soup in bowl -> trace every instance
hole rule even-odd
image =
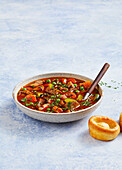
[[[73,121],[81,119],[86,116],[92,112],[98,107],[101,102],[102,98],[102,90],[100,86],[98,85],[87,100],[83,100],[84,97],[86,93],[90,87],[93,80],[89,78],[80,75],[68,73],[47,73],[49,74],[44,74],[33,77],[23,81],[16,86],[13,91],[13,97],[17,105],[23,112],[32,117],[43,121],[54,122],[58,123],[62,122],[66,122]]]

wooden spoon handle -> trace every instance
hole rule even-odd
[[[101,70],[93,82],[89,90],[88,91],[88,92],[90,95],[99,82],[109,67],[110,65],[107,63],[105,63]]]

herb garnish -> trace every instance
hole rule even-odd
[[[20,100],[22,101],[23,102],[27,101],[27,97],[24,98]]]
[[[112,83],[114,83],[114,87],[113,85],[108,85],[108,83],[104,83],[102,80],[99,84],[101,86],[105,85],[104,86],[109,88],[118,89],[120,85],[121,87],[122,85],[122,81],[121,83],[114,80],[111,80]],[[118,85],[117,86],[117,84],[118,84]],[[116,86],[115,87],[115,85],[116,85]]]

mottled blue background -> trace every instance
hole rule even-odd
[[[33,119],[27,116],[17,108],[12,98],[12,91],[15,85],[22,80],[35,75],[51,72],[69,72],[76,73],[90,77],[94,79],[102,66],[105,62],[109,62],[111,66],[102,80],[113,87],[119,87],[117,90],[103,86],[104,94],[104,98],[100,107],[91,115],[106,115],[118,121],[120,112],[122,112],[122,39],[122,0],[65,0],[17,0],[0,0],[0,170],[16,170],[20,169],[27,170],[36,170],[40,169],[45,170],[94,170],[96,169],[101,170],[105,169],[118,170],[122,169],[122,133],[114,140],[110,142],[105,142],[96,140],[91,137],[88,132],[88,121],[89,117],[77,122],[62,124],[54,124],[41,122]],[[112,83],[111,80],[116,80],[116,83]]]

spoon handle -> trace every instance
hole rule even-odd
[[[90,88],[87,93],[89,93],[89,95],[90,95],[99,82],[109,67],[110,65],[107,63],[105,63],[101,70],[93,82]]]

